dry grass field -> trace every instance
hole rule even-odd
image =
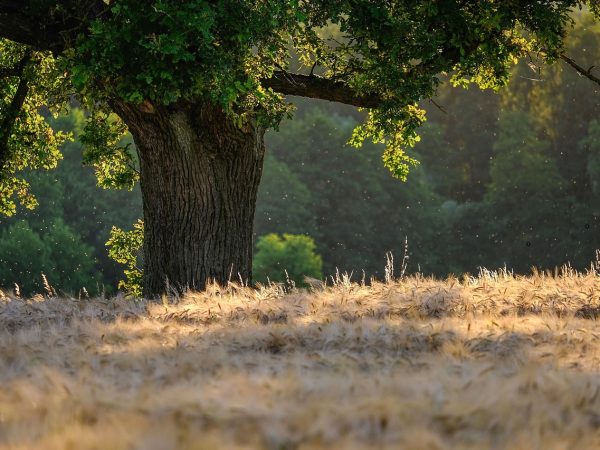
[[[211,449],[260,448],[275,449],[336,448],[478,449],[482,448],[561,449],[600,448],[600,325],[600,276],[594,273],[578,274],[568,270],[561,274],[514,277],[506,273],[483,273],[480,277],[439,281],[414,276],[398,282],[368,286],[344,282],[310,292],[300,290],[284,294],[276,287],[254,290],[232,286],[161,302],[133,301],[122,298],[89,300],[40,297],[26,300],[5,296],[0,302],[0,449]]]

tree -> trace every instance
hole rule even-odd
[[[67,136],[52,133],[39,114],[41,104],[56,113],[76,91],[80,102],[91,110],[84,138],[87,162],[96,166],[101,186],[131,186],[139,177],[143,199],[144,233],[144,295],[155,296],[169,286],[203,288],[208,278],[225,283],[233,272],[245,280],[251,279],[252,223],[264,156],[264,129],[276,126],[289,111],[283,95],[302,96],[346,103],[370,110],[366,122],[355,130],[350,142],[358,146],[367,138],[387,144],[383,154],[384,163],[398,178],[406,178],[408,167],[416,161],[403,150],[418,141],[416,130],[425,118],[417,102],[433,96],[442,77],[451,72],[454,83],[496,88],[505,84],[515,59],[531,52],[542,53],[549,62],[560,56],[572,9],[588,5],[597,7],[596,1],[516,2],[509,0],[463,1],[459,2],[344,0],[216,0],[0,0],[0,64],[0,164],[2,171],[0,190],[4,212],[15,212],[15,197],[31,207],[35,202],[18,172],[26,167],[51,169],[60,157],[58,146]],[[139,168],[120,138],[127,128],[133,136],[139,161]],[[299,71],[290,71],[291,50],[300,64]],[[115,112],[123,122],[109,116]]]

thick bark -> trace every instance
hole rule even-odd
[[[140,160],[141,184],[144,214],[144,296],[155,297],[170,289],[203,289],[207,282],[214,281],[224,284],[231,280],[251,280],[252,240],[252,229],[256,198],[264,157],[263,130],[249,124],[240,130],[217,108],[207,105],[180,105],[170,108],[141,107],[118,102],[112,105],[128,125],[135,139]]]

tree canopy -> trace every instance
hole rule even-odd
[[[396,176],[405,179],[408,167],[416,161],[404,151],[418,139],[416,130],[425,117],[417,102],[433,96],[441,80],[449,78],[456,84],[497,88],[507,82],[511,68],[517,59],[534,53],[551,62],[560,55],[574,8],[597,7],[596,1],[521,2],[509,1],[388,1],[354,0],[339,1],[227,0],[214,1],[134,0],[1,0],[0,5],[0,33],[5,39],[0,44],[0,111],[1,210],[13,214],[17,197],[27,207],[35,205],[26,183],[18,174],[23,168],[53,168],[60,157],[59,146],[69,136],[51,131],[42,118],[42,114],[59,112],[76,92],[80,101],[92,110],[83,138],[88,163],[97,166],[101,186],[131,186],[137,177],[134,161],[119,141],[126,126],[107,115],[115,98],[138,104],[145,110],[204,99],[217,103],[242,126],[246,120],[255,120],[274,127],[290,111],[283,95],[298,95],[342,102],[370,109],[367,121],[356,128],[350,142],[359,145],[366,137],[386,144],[383,160]]]

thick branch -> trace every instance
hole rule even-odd
[[[28,79],[25,75],[26,68],[31,59],[32,51],[27,51],[19,63],[17,69],[20,73],[20,79],[14,96],[0,124],[0,170],[4,169],[5,165],[9,158],[10,154],[8,143],[16,121],[20,113],[29,91]]]
[[[593,82],[600,85],[600,79],[591,73],[593,66],[588,69],[586,69],[581,66],[572,59],[561,53],[560,58],[577,71],[581,75],[587,78]]]
[[[326,100],[343,103],[365,108],[375,108],[381,104],[381,98],[376,94],[371,94],[359,95],[344,83],[331,80],[313,75],[309,75],[293,74],[280,71],[275,73],[272,77],[262,81],[263,86],[271,88],[275,91],[285,95],[292,95]]]
[[[67,42],[75,37],[81,30],[85,29],[89,20],[100,15],[107,8],[102,0],[57,0],[46,2],[49,6],[40,6],[40,2],[29,0],[0,0],[0,37],[30,46],[38,50],[48,50],[58,53],[64,49]]]

